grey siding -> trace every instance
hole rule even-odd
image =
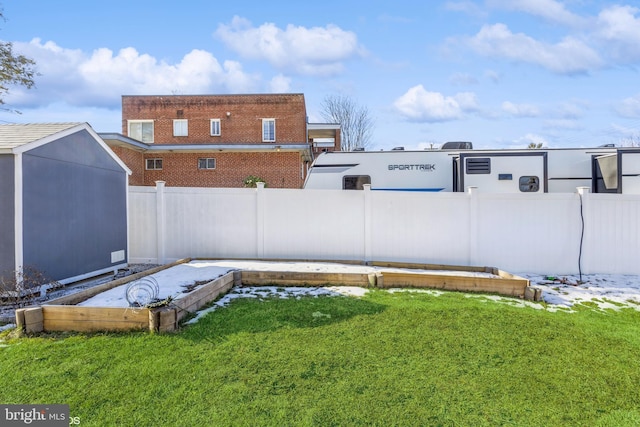
[[[15,224],[14,217],[14,156],[10,154],[6,155],[0,155],[0,277],[15,270],[15,241],[14,228]]]
[[[23,154],[24,265],[36,267],[51,279],[60,280],[104,269],[123,262],[111,263],[111,252],[126,250],[127,238],[126,209],[126,173],[118,164],[85,130],[29,151]]]

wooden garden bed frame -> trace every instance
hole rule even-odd
[[[366,265],[383,268],[375,273],[352,273],[265,271],[234,271],[198,287],[193,291],[171,301],[169,306],[154,308],[116,308],[77,306],[78,303],[105,291],[179,264],[191,261],[191,259],[183,259],[173,263],[142,272],[51,301],[44,305],[16,310],[16,323],[19,331],[30,333],[57,331],[75,331],[79,332],[145,330],[152,332],[169,332],[178,329],[180,322],[185,316],[198,310],[236,286],[256,286],[275,285],[283,287],[292,286],[324,286],[333,285],[386,288],[425,288],[455,291],[492,293],[538,301],[541,296],[540,290],[531,288],[528,280],[491,267],[471,267],[389,262],[371,262]],[[433,271],[428,273],[405,271],[384,271],[384,268]],[[460,272],[479,273],[489,273],[494,277],[460,274]],[[288,262],[293,260],[277,260]]]

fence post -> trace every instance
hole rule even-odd
[[[264,258],[264,239],[265,233],[264,229],[265,225],[265,216],[264,212],[265,208],[265,182],[257,182],[256,185],[256,218],[257,222],[256,226],[257,248],[257,258],[261,259]]]
[[[584,273],[588,274],[590,263],[588,258],[589,254],[589,231],[590,197],[590,187],[577,187],[577,192],[579,197],[580,209],[581,230],[580,237],[580,243],[578,261],[578,269],[580,276]],[[587,266],[587,271],[583,271],[582,267],[583,265]]]
[[[478,194],[478,188],[474,186],[469,186],[467,190],[469,201],[469,208],[468,213],[469,217],[468,254],[468,265],[472,266],[479,265],[478,258],[478,200],[477,196]]]
[[[364,221],[363,219],[364,227],[364,261],[367,265],[372,259],[371,249],[372,243],[372,224],[371,217],[372,211],[371,204],[372,206],[371,197],[371,184],[364,184],[363,187],[364,201],[363,199]]]
[[[156,211],[157,257],[157,264],[165,264],[165,247],[166,235],[165,212],[165,199],[164,197],[165,181],[155,181],[156,185]]]

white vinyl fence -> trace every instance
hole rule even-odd
[[[129,262],[164,263],[183,258],[231,258],[393,261],[439,264],[496,267],[513,273],[568,274],[584,273],[640,274],[640,195],[592,194],[583,188],[575,193],[519,194],[494,194],[471,188],[467,193],[434,193],[284,189],[167,188],[160,181],[156,187],[131,187],[129,194]]]

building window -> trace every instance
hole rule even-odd
[[[146,169],[149,170],[162,170],[163,168],[163,159],[146,159]]]
[[[214,158],[199,158],[198,161],[198,169],[206,169],[210,170],[216,168],[216,159]]]
[[[154,124],[153,120],[129,120],[128,123],[128,136],[133,139],[146,143],[154,143]]]
[[[186,119],[177,119],[173,120],[173,136],[188,136],[188,120]]]
[[[540,189],[540,181],[538,176],[523,176],[519,178],[519,188],[521,192],[538,192]]]
[[[364,190],[364,184],[371,184],[371,180],[370,176],[366,175],[360,175],[356,176],[343,176],[343,190]]]
[[[211,119],[210,124],[210,132],[211,136],[220,136],[221,134],[221,124],[220,119]]]
[[[275,119],[262,119],[263,138],[263,142],[275,142]]]

